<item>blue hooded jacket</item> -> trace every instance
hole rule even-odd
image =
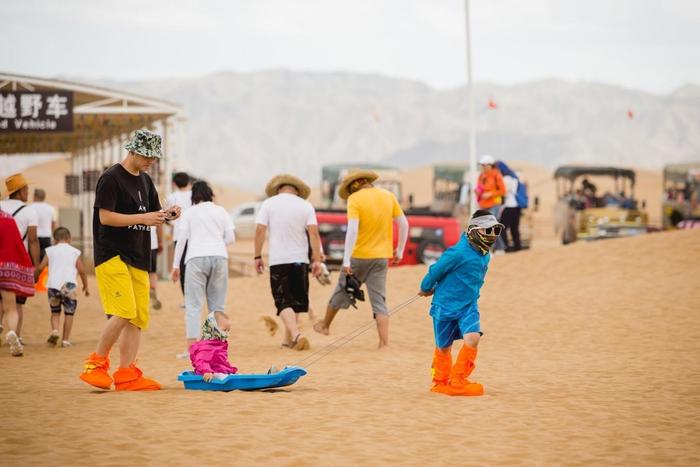
[[[431,305],[430,315],[439,320],[449,320],[456,319],[472,311],[478,311],[477,303],[487,270],[490,259],[490,253],[484,255],[471,246],[464,232],[458,243],[444,252],[438,261],[431,265],[420,286],[421,290],[425,292],[435,289]]]

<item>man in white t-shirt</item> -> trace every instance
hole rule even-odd
[[[38,221],[36,212],[32,206],[26,204],[28,199],[29,191],[28,182],[20,172],[9,177],[5,181],[7,190],[9,195],[9,199],[0,201],[0,209],[13,216],[17,224],[20,235],[34,265],[38,265],[40,261],[39,255],[40,251],[38,237],[37,233]],[[22,342],[21,335],[21,330],[23,322],[23,306],[26,302],[27,298],[18,296],[16,299],[18,314],[18,322],[16,334],[20,337],[20,342]],[[0,324],[3,315],[0,312]]]
[[[46,197],[46,193],[43,189],[37,188],[34,191],[34,202],[30,205],[36,211],[38,224],[37,231],[40,249],[40,260],[43,260],[45,253],[45,249],[51,246],[52,242],[52,236],[53,232],[56,228],[56,211],[54,207],[45,201]]]
[[[255,247],[255,269],[260,275],[264,270],[264,262],[262,258],[262,249],[267,231],[269,230],[269,242],[270,284],[278,315],[284,323],[286,330],[283,346],[299,350],[311,348],[308,339],[302,336],[297,325],[298,314],[308,312],[309,304],[308,294],[309,282],[309,242],[312,250],[311,273],[317,277],[321,271],[320,261],[321,257],[320,239],[315,211],[312,205],[306,200],[310,193],[310,188],[301,180],[291,175],[283,174],[273,178],[266,186],[266,193],[269,198],[262,203],[256,220]]]
[[[174,191],[166,198],[166,207],[179,206],[183,212],[192,206],[191,191],[191,177],[185,172],[178,172],[174,174],[172,179]],[[185,289],[185,265],[184,261],[186,256],[187,246],[185,242],[181,263],[179,264],[180,274],[180,283],[183,296]],[[172,226],[172,236],[175,250],[177,248],[178,236],[178,227],[179,220],[169,222]]]

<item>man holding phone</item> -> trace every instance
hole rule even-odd
[[[130,142],[124,148],[129,152],[122,161],[106,170],[98,180],[95,197],[93,223],[95,273],[102,305],[109,318],[101,334],[96,351],[86,359],[81,379],[92,386],[109,390],[114,383],[116,390],[156,390],[162,388],[157,381],[145,377],[135,363],[139,347],[141,331],[148,327],[149,317],[149,276],[151,240],[150,228],[178,218],[181,210],[177,205],[166,211],[162,210],[154,184],[146,172],[155,161],[162,157],[161,136],[146,130],[137,130]],[[111,378],[109,374],[109,353],[116,341],[120,339],[120,366]]]

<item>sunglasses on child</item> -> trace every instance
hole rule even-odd
[[[498,226],[486,227],[473,227],[468,231],[470,232],[474,230],[481,230],[484,234],[489,235],[493,235],[498,236],[500,235],[502,231],[502,227],[497,225]]]

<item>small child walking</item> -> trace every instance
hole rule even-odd
[[[53,233],[55,244],[45,250],[46,254],[40,264],[35,271],[35,278],[48,264],[48,278],[47,283],[49,304],[51,312],[51,332],[47,340],[48,344],[56,346],[61,337],[61,347],[71,347],[70,334],[73,323],[73,319],[77,306],[77,277],[79,273],[82,283],[82,290],[85,296],[89,296],[87,278],[81,257],[81,252],[70,244],[71,240],[70,231],[64,227],[59,227]],[[62,333],[59,332],[60,316],[62,309],[64,314],[64,321]]]
[[[230,322],[227,315],[220,311],[209,313],[202,326],[201,335],[201,339],[192,344],[189,348],[189,352],[192,365],[194,369],[194,374],[203,375],[204,381],[208,382],[215,378],[222,379],[228,375],[237,373],[237,368],[231,365],[228,360],[228,338],[230,327]]]
[[[445,251],[438,261],[431,266],[420,285],[419,296],[430,296],[434,294],[431,305],[430,314],[433,319],[433,328],[436,347],[434,351],[432,367],[432,392],[450,395],[467,396],[482,396],[485,388],[479,383],[471,382],[468,378],[474,370],[478,344],[481,336],[480,317],[477,301],[484,281],[490,259],[490,250],[503,229],[503,225],[487,210],[478,210],[473,215],[466,230],[457,244]],[[454,341],[461,339],[464,343],[453,366],[452,362],[451,349]]]

